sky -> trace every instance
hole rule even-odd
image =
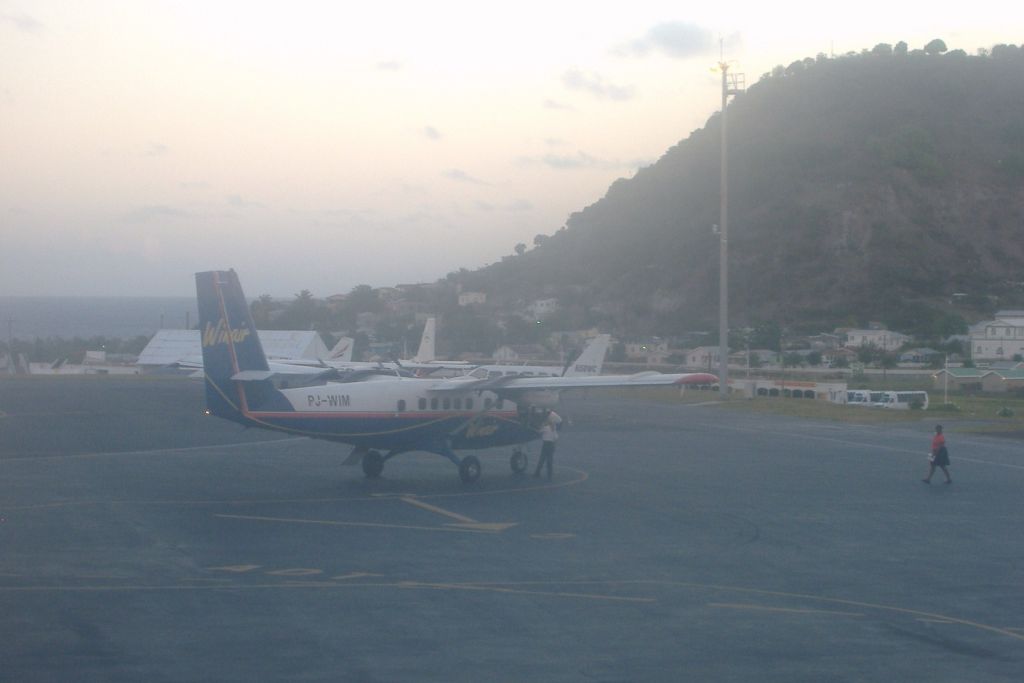
[[[522,0],[506,4],[452,1],[379,3],[93,0],[87,2],[0,0],[0,295],[191,296],[194,271],[235,268],[249,296],[290,297],[307,288],[317,297],[349,292],[356,285],[386,286],[436,280],[459,268],[477,269],[562,228],[571,214],[599,200],[615,179],[632,176],[704,124],[720,107],[720,74],[713,69],[723,59],[751,85],[775,66],[823,53],[837,55],[903,40],[914,50],[936,37],[971,54],[998,43],[1024,43],[1024,2],[984,12],[969,3],[932,3],[925,14],[916,3],[851,3],[735,1],[724,5],[638,0],[620,3]]]

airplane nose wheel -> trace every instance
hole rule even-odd
[[[512,453],[510,459],[510,466],[513,473],[518,474],[522,474],[528,468],[528,459],[526,454],[519,449],[515,449]]]
[[[382,472],[384,464],[383,456],[378,451],[370,450],[365,453],[362,459],[362,468],[367,478],[376,478],[380,476]]]
[[[459,468],[459,474],[463,483],[468,484],[473,483],[479,479],[481,472],[481,466],[479,460],[474,456],[467,456],[460,461]]]

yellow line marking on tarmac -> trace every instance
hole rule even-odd
[[[458,522],[454,524],[449,523],[446,526],[472,530],[490,531],[495,533],[500,532],[517,525],[517,523],[485,523],[479,522],[467,516],[444,509],[419,500],[414,496],[404,496],[398,499],[409,504],[451,519],[455,519]]]
[[[608,601],[646,603],[656,602],[655,598],[643,598],[557,591],[526,590],[486,584],[466,584],[430,583],[411,581],[402,581],[396,585],[401,588],[492,592],[505,594],[530,595]]]
[[[466,516],[420,501],[414,497],[410,496],[404,496],[399,499],[409,504],[434,513],[454,519],[459,522],[465,524],[477,524],[476,520],[474,520]]]
[[[707,603],[712,607],[731,609],[774,612],[805,614],[819,614],[858,617],[866,616],[862,613],[828,610],[805,609],[795,608],[786,608],[752,604],[734,603]]]
[[[220,514],[214,514],[215,517],[253,521],[334,526],[349,527],[361,527],[398,529],[439,532],[488,533],[495,533],[494,529],[462,528],[453,525],[451,526],[435,527],[407,525],[361,522],[351,522],[327,520],[317,520],[290,518]]]

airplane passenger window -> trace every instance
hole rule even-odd
[[[485,398],[484,403],[484,409],[487,410],[491,409],[493,403],[492,399],[488,397],[489,398]]]
[[[398,412],[404,412],[406,409],[406,402],[404,399],[400,399],[397,404],[397,408]]]
[[[467,398],[465,402],[465,406],[467,410],[472,410],[473,408],[473,399],[471,398]]]
[[[459,410],[461,410],[462,406],[462,399],[460,398],[455,398],[454,400],[453,398],[454,409]]]
[[[427,399],[422,397],[418,399],[418,409],[421,410],[425,410],[427,406]]]
[[[451,401],[448,397],[444,398],[442,402],[442,406],[444,410],[448,410],[451,409]]]
[[[438,398],[434,397],[430,399],[430,406],[431,410],[437,410],[438,408]]]

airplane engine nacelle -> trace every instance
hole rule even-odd
[[[558,392],[547,390],[540,390],[522,393],[516,400],[517,404],[522,406],[546,408],[553,408],[557,406],[559,397]]]

